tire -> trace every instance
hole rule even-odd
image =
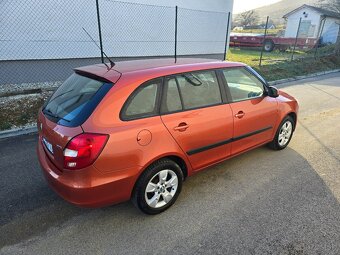
[[[291,116],[286,116],[280,124],[277,130],[274,138],[268,145],[271,149],[276,150],[281,150],[287,147],[293,135],[294,130],[295,126],[295,122]]]
[[[275,45],[274,45],[273,41],[269,40],[266,40],[264,43],[264,49],[266,52],[270,52],[274,50]]]
[[[183,173],[179,165],[170,159],[162,159],[150,165],[141,175],[136,183],[132,197],[133,204],[144,213],[152,215],[160,213],[166,210],[173,205],[180,194],[184,177],[183,178]]]

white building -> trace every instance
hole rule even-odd
[[[300,18],[301,18],[301,22],[299,32],[299,38],[321,38],[321,43],[335,43],[339,32],[340,18],[340,13],[330,11],[320,8],[312,6],[306,5],[302,5],[302,6],[288,13],[283,16],[287,21],[285,33],[284,37],[296,37]]]

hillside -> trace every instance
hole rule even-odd
[[[316,0],[282,0],[282,1],[255,9],[259,16],[261,21],[266,19],[266,16],[270,16],[270,20],[271,19],[277,24],[284,23],[284,19],[281,17],[285,14],[299,7],[304,4],[313,5],[315,5],[320,1]]]

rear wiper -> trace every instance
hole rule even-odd
[[[49,103],[62,96],[75,90],[73,89],[70,90],[65,92],[58,95],[51,100],[47,102]]]
[[[68,122],[72,122],[70,120],[63,118],[62,117],[58,115],[53,113],[52,111],[48,109],[44,109],[44,110],[43,112],[48,115],[54,118],[60,119]]]

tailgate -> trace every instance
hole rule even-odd
[[[84,132],[80,126],[74,127],[68,127],[57,124],[47,119],[41,111],[39,112],[38,123],[39,141],[42,145],[47,155],[57,168],[62,171],[63,167],[63,151],[69,140],[75,136]]]

